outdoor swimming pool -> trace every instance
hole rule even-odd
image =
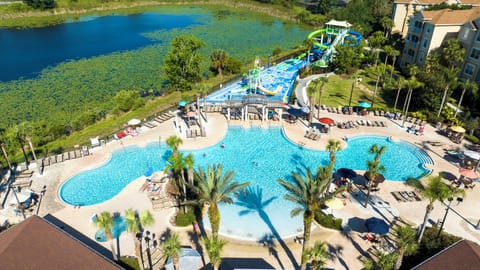
[[[302,231],[302,217],[290,218],[290,210],[294,208],[294,204],[283,199],[284,189],[276,182],[279,178],[290,179],[291,172],[298,170],[304,171],[308,167],[314,170],[319,166],[326,166],[329,162],[329,153],[322,151],[316,151],[302,148],[288,141],[280,128],[263,129],[257,128],[244,129],[240,128],[229,128],[226,137],[217,145],[193,152],[196,166],[203,166],[221,162],[226,170],[234,170],[236,174],[235,179],[240,182],[250,181],[251,185],[246,197],[240,196],[234,205],[221,205],[221,221],[220,232],[234,237],[257,240],[267,235],[277,234],[283,237],[294,235]],[[156,143],[143,148],[131,147],[116,151],[108,163],[96,169],[80,173],[64,183],[59,191],[60,198],[69,204],[92,205],[111,199],[133,180],[142,176],[149,166],[159,171],[165,166],[165,160],[171,153],[165,145],[160,146]],[[388,148],[380,161],[386,167],[385,177],[390,180],[403,181],[410,177],[418,177],[429,172],[422,164],[433,162],[426,153],[412,145],[404,142],[394,142],[383,136],[361,136],[350,138],[346,149],[337,153],[336,168],[346,167],[358,170],[366,170],[366,160],[374,158],[367,150],[373,144],[384,145]],[[225,148],[220,147],[221,142],[225,144]]]

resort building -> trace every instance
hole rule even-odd
[[[465,59],[460,74],[460,78],[467,80],[474,81],[480,84],[480,33],[479,29],[480,25],[480,15],[477,15],[473,20],[465,22],[462,26],[460,31],[458,35],[458,38],[462,44],[465,49]]]
[[[473,242],[468,240],[461,240],[434,255],[420,264],[411,269],[414,270],[425,270],[448,269],[477,269],[480,263],[480,246]]]
[[[440,0],[395,0],[393,4],[392,21],[393,19],[394,25],[391,32],[400,33],[403,37],[407,34],[410,17],[414,15],[415,13],[423,10],[427,7],[440,4],[445,3],[449,5],[464,5],[476,7],[476,6],[480,6],[480,0],[468,0],[464,1],[456,0],[448,0],[444,1]]]
[[[452,38],[460,38],[464,46],[468,48],[474,45],[476,36],[472,38],[473,32],[476,32],[476,26],[472,23],[476,18],[480,18],[480,6],[465,10],[455,10],[447,9],[431,11],[424,11],[415,13],[410,19],[405,44],[400,60],[400,65],[404,66],[408,64],[415,64],[422,67],[427,57],[430,52],[439,49],[446,40]],[[467,28],[462,33],[462,37],[459,34],[463,28]],[[473,74],[472,67],[468,71]],[[472,54],[468,49],[466,54]]]

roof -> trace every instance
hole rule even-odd
[[[453,269],[472,270],[477,269],[480,264],[480,246],[470,241],[466,240],[461,240],[441,251],[420,264],[411,269],[414,270],[422,270]]]
[[[2,269],[95,269],[116,270],[122,268],[106,258],[100,255],[77,240],[42,218],[34,215],[22,222],[12,227],[0,234],[0,260]]]
[[[264,260],[265,259],[259,258],[223,258],[220,267],[220,269],[225,270],[271,270],[276,269]]]
[[[423,20],[435,25],[461,25],[468,21],[470,21],[480,17],[480,7],[474,7],[466,10],[454,10],[448,9],[429,11],[423,11],[422,14]]]
[[[324,25],[331,26],[335,26],[347,28],[351,27],[352,25],[346,21],[341,21],[333,20],[333,19],[331,20]]]
[[[461,5],[472,5],[476,6],[480,5],[480,0],[394,0],[394,3],[407,4],[426,5],[432,5],[444,3],[455,4],[457,3]]]

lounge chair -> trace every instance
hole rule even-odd
[[[372,122],[370,120],[366,120],[367,126],[373,126]]]
[[[91,147],[101,146],[100,145],[99,136],[92,138],[90,138],[91,143]]]
[[[386,123],[384,121],[380,121],[381,128],[382,127],[387,127]]]

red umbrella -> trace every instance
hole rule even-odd
[[[478,176],[476,172],[472,170],[464,168],[460,168],[459,173],[463,176],[469,178],[474,179],[478,178]]]
[[[330,118],[326,117],[322,118],[319,118],[318,121],[323,124],[330,125],[334,125],[334,120]]]

